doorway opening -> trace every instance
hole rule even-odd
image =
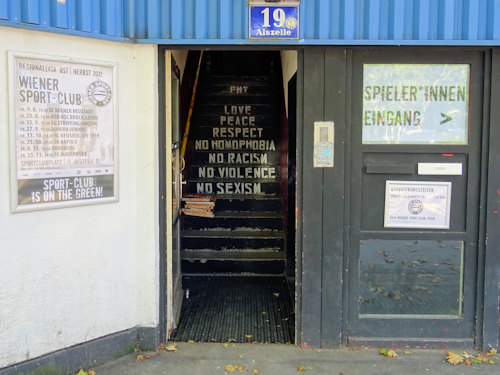
[[[166,213],[166,270],[165,337],[172,341],[290,343],[295,342],[295,139],[295,106],[297,55],[295,51],[171,51],[171,82],[166,73],[166,151],[172,153],[166,159],[166,187],[173,183],[171,192],[167,188]],[[168,130],[168,122],[177,129]],[[189,196],[190,202],[183,202]]]

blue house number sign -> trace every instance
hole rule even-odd
[[[298,39],[299,35],[299,13],[298,6],[250,6],[249,13],[250,22],[249,23],[249,37],[252,39]]]

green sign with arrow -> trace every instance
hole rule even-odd
[[[365,64],[363,70],[363,143],[370,144],[404,143],[409,144],[467,144],[468,138],[469,68],[468,64]]]

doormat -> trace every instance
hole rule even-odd
[[[212,276],[191,276],[183,278],[183,288],[185,292],[179,324],[170,340],[184,342],[192,341],[196,342],[275,343],[294,343],[295,320],[292,301],[284,277]]]

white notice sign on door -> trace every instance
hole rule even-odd
[[[395,181],[386,181],[384,227],[389,228],[415,228],[438,229],[449,229],[450,223],[451,182]]]

